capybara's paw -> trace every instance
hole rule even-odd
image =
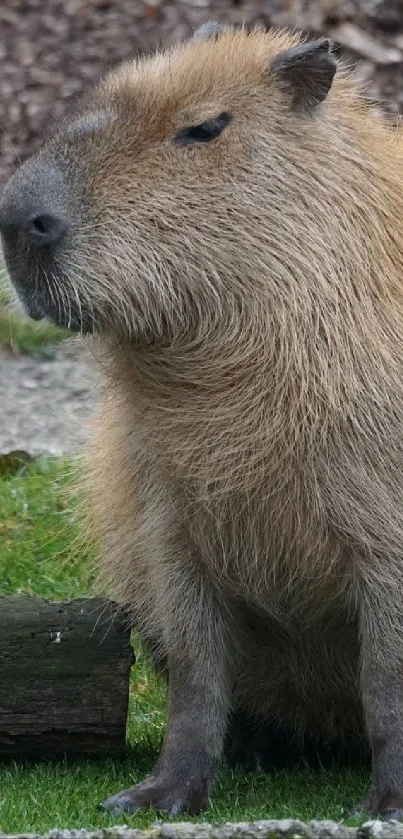
[[[157,776],[152,776],[143,782],[122,791],[108,798],[101,803],[101,808],[111,811],[133,813],[140,809],[150,808],[174,816],[181,812],[196,814],[200,812],[205,805],[207,797],[207,783],[197,782],[193,779],[180,783],[173,783]]]
[[[403,808],[386,808],[379,811],[378,814],[380,818],[384,821],[403,821]]]
[[[355,816],[367,815],[372,818],[379,818],[385,821],[403,821],[403,794],[380,794],[372,790],[367,797],[355,807],[350,815]]]
[[[347,807],[343,812],[343,818],[360,818],[366,815],[370,816],[369,815],[368,808],[368,802],[366,798],[351,807]]]

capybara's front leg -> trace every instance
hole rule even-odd
[[[169,692],[167,727],[161,753],[153,772],[145,781],[122,791],[104,801],[101,806],[107,809],[133,812],[140,808],[151,808],[174,815],[182,811],[197,813],[205,806],[222,753],[230,699],[230,679],[227,653],[229,634],[223,611],[207,581],[187,568],[182,567],[182,574],[178,567],[169,582],[170,591],[165,593],[166,614],[162,616],[166,646],[168,650]]]

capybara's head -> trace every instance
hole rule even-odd
[[[330,225],[323,221],[327,190],[326,160],[330,167],[340,166],[333,139],[335,108],[332,85],[336,64],[326,39],[307,42],[281,32],[234,30],[207,24],[193,39],[150,57],[125,63],[108,75],[36,156],[25,162],[6,185],[0,207],[0,221],[4,252],[10,276],[29,314],[36,319],[45,316],[74,330],[113,332],[137,342],[171,341],[176,335],[200,335],[207,312],[210,321],[242,316],[245,292],[252,293],[271,275],[274,285],[289,262],[290,249],[307,259],[306,246],[315,227]]]

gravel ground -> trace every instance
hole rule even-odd
[[[0,353],[0,401],[1,411],[0,434],[0,452],[4,453],[16,449],[22,449],[33,455],[48,453],[55,456],[77,453],[84,437],[88,419],[90,419],[96,402],[96,370],[86,356],[86,349],[73,339],[58,347],[53,360],[38,359],[30,356],[14,356],[7,352]]]

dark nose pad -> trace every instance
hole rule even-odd
[[[48,247],[55,246],[61,239],[67,231],[67,225],[64,219],[56,215],[45,212],[31,215],[22,225],[27,242],[39,247]]]
[[[13,256],[25,247],[39,251],[53,251],[68,231],[69,223],[70,192],[63,173],[59,169],[36,158],[32,158],[24,163],[5,186],[0,201],[0,231],[2,235],[3,243]]]

